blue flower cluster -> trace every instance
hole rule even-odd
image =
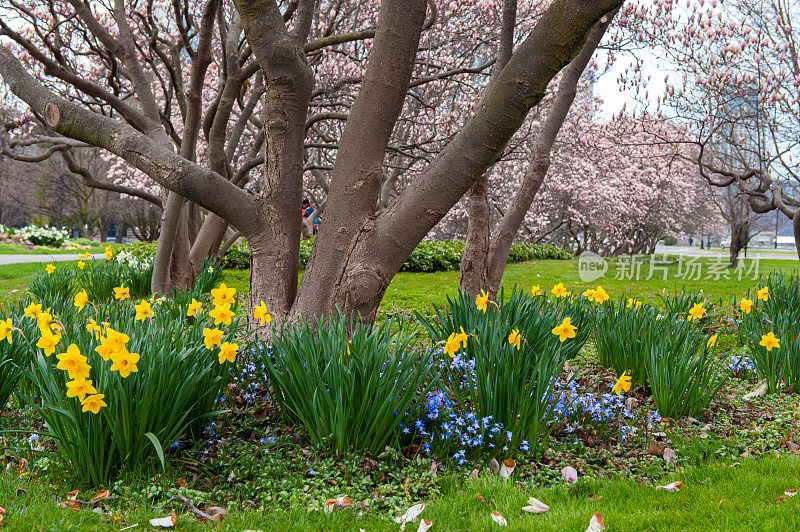
[[[730,370],[735,373],[744,373],[742,374],[756,373],[756,369],[753,360],[748,357],[741,355],[733,355],[727,361],[727,365]]]
[[[565,424],[564,431],[569,434],[574,432],[580,426],[589,423],[610,427],[610,422],[620,420],[620,437],[623,441],[636,432],[636,428],[621,423],[622,420],[632,419],[633,415],[625,404],[625,396],[611,393],[596,394],[592,393],[581,393],[577,388],[577,383],[573,379],[566,386],[557,381],[554,386],[554,394],[556,398],[554,409],[554,416],[556,421],[562,420]]]

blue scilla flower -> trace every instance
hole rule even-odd
[[[530,449],[529,443],[527,440],[523,440],[520,445],[520,450],[522,450],[524,452],[528,452]]]

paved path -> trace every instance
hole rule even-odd
[[[4,265],[20,263],[39,263],[46,262],[69,261],[78,261],[82,254],[0,254],[0,265]],[[101,259],[105,258],[104,253],[90,255],[96,259]]]
[[[722,257],[729,258],[729,250],[717,248],[709,250],[697,247],[657,245],[655,254],[666,254],[696,256]],[[747,258],[773,259],[786,260],[798,260],[798,254],[790,250],[778,250],[778,253],[771,249],[769,253],[758,251],[766,251],[756,248],[750,248],[747,254]],[[740,254],[740,258],[744,258],[744,250]]]

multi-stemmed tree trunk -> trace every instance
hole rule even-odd
[[[326,219],[318,235],[298,293],[297,284],[305,122],[314,79],[303,48],[314,13],[315,2],[300,0],[291,32],[274,0],[237,0],[236,5],[241,25],[262,73],[265,87],[262,116],[265,151],[260,193],[250,195],[229,179],[227,165],[207,169],[167,147],[161,126],[138,131],[122,121],[102,115],[56,96],[31,76],[8,48],[0,45],[0,74],[13,91],[62,135],[110,150],[172,192],[166,203],[183,203],[179,209],[167,206],[163,230],[177,237],[175,246],[190,239],[181,234],[181,217],[190,215],[189,201],[202,206],[241,232],[251,246],[250,306],[263,300],[278,319],[327,315],[336,307],[373,319],[387,286],[413,249],[486,170],[495,162],[532,107],[540,101],[550,80],[580,52],[597,21],[622,4],[622,0],[555,0],[511,56],[461,129],[389,206],[376,215],[375,208],[380,196],[382,167],[389,139],[406,97],[425,16],[426,0],[383,0],[366,72],[340,141],[326,205]],[[203,78],[194,63],[192,81]],[[162,268],[168,251],[159,250]],[[194,244],[201,240],[204,228],[200,228]]]
[[[550,165],[550,155],[554,142],[576,96],[579,80],[617,11],[617,6],[602,17],[591,30],[580,51],[564,70],[554,98],[543,124],[534,139],[529,161],[519,189],[515,193],[495,230],[491,232],[491,220],[486,188],[486,179],[484,175],[473,185],[468,198],[468,227],[464,253],[460,269],[460,287],[463,292],[474,295],[484,288],[493,295],[498,291],[507,262],[511,245],[545,178]]]

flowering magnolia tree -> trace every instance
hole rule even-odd
[[[690,145],[681,141],[687,132],[652,117],[636,118],[625,115],[606,122],[599,122],[591,111],[596,103],[585,97],[573,108],[573,113],[563,125],[550,155],[551,163],[534,202],[522,219],[519,238],[533,242],[552,242],[578,253],[588,250],[607,255],[652,253],[657,242],[663,237],[716,232],[723,223],[716,202],[718,194],[704,179],[693,162]],[[527,158],[506,162],[488,180],[489,202],[495,212],[503,213],[526,177]],[[466,211],[455,209],[433,230],[438,237],[464,230],[462,219]],[[659,137],[652,134],[653,129],[660,131]],[[672,142],[656,142],[667,137]]]
[[[0,74],[11,89],[54,132],[73,141],[104,148],[167,189],[153,287],[162,292],[190,281],[197,267],[221,238],[228,223],[246,237],[251,247],[250,307],[263,300],[279,318],[327,314],[336,306],[373,318],[387,285],[416,245],[500,155],[555,75],[576,56],[595,24],[620,6],[623,0],[553,0],[524,22],[512,54],[491,85],[469,106],[454,92],[430,99],[420,87],[430,84],[481,85],[481,73],[492,64],[499,24],[480,24],[494,15],[492,3],[464,4],[463,23],[439,22],[440,8],[431,0],[384,0],[380,3],[259,0],[131,3],[119,0],[108,6],[77,0],[21,0],[5,5],[1,23]],[[326,186],[325,217],[299,290],[297,280],[304,173],[324,170],[321,181]],[[381,196],[391,197],[395,187],[383,187],[395,167],[415,167],[408,184],[381,208]],[[439,135],[438,120],[448,106],[459,111]],[[417,123],[430,124],[435,134],[423,137]],[[418,118],[400,121],[405,109]],[[467,42],[457,36],[467,30]]]
[[[696,147],[693,160],[706,180],[717,187],[734,187],[737,195],[745,198],[754,214],[778,210],[793,221],[796,245],[800,254],[800,198],[797,193],[800,175],[799,142],[797,132],[800,127],[800,55],[800,4],[787,0],[735,0],[723,2],[715,0],[692,3],[680,14],[670,10],[672,0],[657,0],[652,7],[666,15],[647,20],[657,20],[659,24],[646,24],[642,31],[662,53],[673,74],[668,77],[664,95],[659,100],[661,115],[677,121],[686,126],[690,134],[687,141]],[[648,88],[639,64],[623,76],[625,84],[643,94]],[[747,242],[742,231],[751,215],[739,213],[731,225],[732,241]],[[734,248],[731,264],[735,264]]]

